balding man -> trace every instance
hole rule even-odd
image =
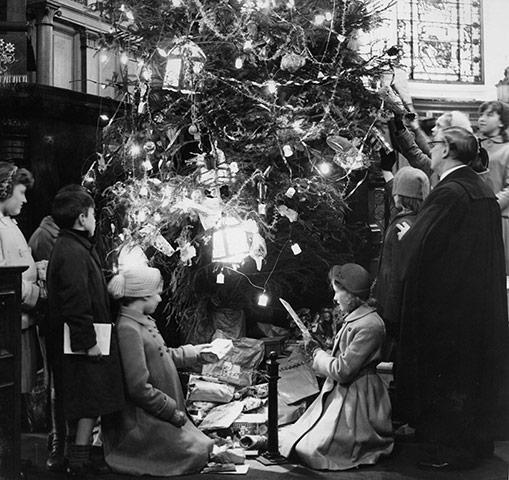
[[[479,153],[478,141],[471,132],[459,127],[450,127],[438,132],[431,144],[431,167],[441,178],[425,202],[414,224],[401,240],[405,256],[403,270],[404,287],[401,334],[396,372],[397,412],[415,428],[417,437],[425,446],[420,463],[421,467],[442,470],[475,467],[484,455],[493,453],[493,440],[509,433],[508,407],[509,403],[509,342],[504,253],[499,205],[493,192],[467,164],[471,164]]]

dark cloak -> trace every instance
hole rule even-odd
[[[478,450],[494,439],[508,438],[509,428],[507,409],[509,405],[509,339],[505,267],[500,208],[494,194],[470,168],[466,167],[452,172],[437,185],[426,200],[414,224],[401,241],[405,252],[402,272],[404,283],[401,332],[398,355],[396,386],[396,412],[413,426],[423,439],[454,447]]]

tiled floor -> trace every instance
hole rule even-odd
[[[491,458],[487,459],[476,469],[467,471],[449,472],[432,472],[420,470],[416,467],[418,452],[417,445],[410,443],[397,444],[394,452],[390,457],[381,461],[373,467],[365,467],[350,471],[338,472],[318,472],[297,465],[291,464],[264,466],[254,458],[248,458],[249,471],[241,477],[247,480],[294,480],[313,479],[336,480],[413,480],[417,479],[428,480],[509,480],[508,466],[509,460],[509,442],[498,442],[495,453]],[[46,472],[43,467],[46,457],[46,434],[24,434],[22,438],[22,458],[30,461],[31,465],[25,469],[25,479],[30,480],[52,480],[65,479],[65,475]],[[195,474],[182,477],[188,480],[195,480],[199,477],[204,480],[225,479],[225,474]],[[141,478],[110,473],[97,478],[108,480],[132,480]],[[90,475],[91,480],[97,477]]]

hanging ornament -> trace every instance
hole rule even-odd
[[[353,142],[341,136],[331,136],[326,139],[327,144],[336,152],[336,154],[333,159],[334,162],[348,172],[353,170],[357,170],[365,168],[369,165],[369,161],[366,155],[362,152],[362,148],[358,149]]]
[[[156,144],[152,141],[147,141],[143,146],[143,148],[148,155],[151,155],[155,153],[156,149]]]
[[[185,265],[190,266],[192,262],[191,261],[196,255],[196,248],[190,243],[185,243],[180,249],[180,258],[181,262]]]
[[[232,217],[223,217],[218,224],[217,229],[213,234],[213,256],[212,260],[216,262],[240,264],[245,257],[249,255],[250,251],[247,234],[238,220]]]
[[[265,241],[263,237],[259,233],[255,233],[252,238],[252,240],[249,252],[249,256],[255,261],[258,271],[260,271],[262,267],[262,263],[267,254],[267,249]]]
[[[123,246],[120,250],[117,261],[119,270],[122,270],[134,266],[148,266],[148,259],[143,250],[139,245],[134,244],[130,243]]]
[[[296,221],[298,217],[298,213],[292,209],[289,208],[285,205],[279,205],[277,208],[278,212],[283,216],[287,217],[291,223]]]
[[[287,158],[292,156],[294,152],[293,151],[292,147],[289,145],[284,145],[282,149],[283,153],[284,156],[287,157]]]
[[[175,90],[185,93],[192,93],[196,91],[199,86],[199,75],[203,70],[206,59],[206,57],[202,49],[192,41],[185,39],[180,39],[170,51],[166,54],[166,66],[162,89]]]
[[[159,251],[169,257],[173,255],[176,251],[168,241],[159,233],[157,233],[153,238],[151,242],[152,245]]]
[[[285,71],[289,71],[291,74],[296,72],[305,65],[306,61],[305,57],[295,53],[286,53],[282,58],[280,64],[280,68]]]

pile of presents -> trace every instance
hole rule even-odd
[[[229,330],[216,329],[212,336],[211,341],[220,360],[216,363],[203,365],[200,372],[194,372],[189,375],[186,398],[188,411],[198,428],[215,440],[215,458],[220,462],[244,463],[245,455],[263,453],[267,443],[268,421],[268,377],[265,363],[269,353],[274,350],[278,355],[277,363],[279,368],[278,391],[278,427],[293,423],[303,414],[310,402],[319,392],[319,381],[311,367],[311,360],[304,352],[303,343],[293,331],[281,329],[268,325],[261,330],[268,336],[260,339],[237,337]]]

